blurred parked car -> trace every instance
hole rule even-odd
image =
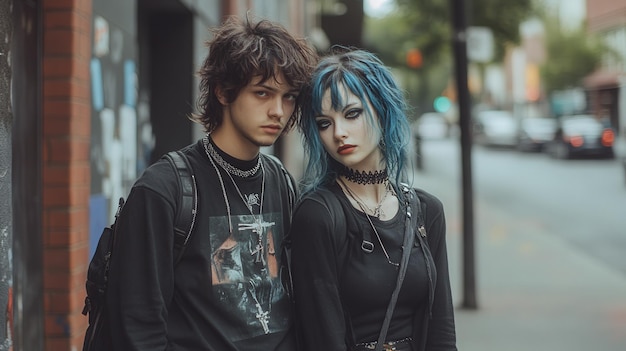
[[[490,146],[516,147],[518,140],[518,122],[510,111],[502,110],[486,110],[477,112],[473,119],[473,134],[475,143]]]
[[[422,139],[440,139],[444,138],[448,136],[449,130],[448,122],[442,114],[435,112],[427,112],[420,116],[414,123],[414,133]]]
[[[517,148],[521,151],[542,151],[545,145],[553,139],[558,126],[556,120],[551,118],[526,118],[521,120],[520,124]]]
[[[614,157],[613,145],[615,136],[614,131],[599,121],[592,115],[574,115],[561,117],[559,121],[558,128],[553,139],[547,146],[548,153],[555,158],[566,159],[576,156],[592,156],[610,158]]]

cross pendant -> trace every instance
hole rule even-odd
[[[256,314],[256,318],[258,319],[262,326],[264,330],[265,334],[269,334],[269,314],[267,311],[263,311],[262,307],[257,302],[256,306],[258,311]]]
[[[257,237],[257,243],[253,250],[251,251],[251,255],[255,255],[255,263],[259,263],[263,262],[264,263],[263,255],[264,251],[264,248],[262,244],[262,238],[263,234],[262,225],[260,222],[256,222],[252,230],[252,231]]]
[[[255,263],[259,263],[264,261],[263,258],[263,252],[264,250],[262,245],[259,241],[255,247],[255,249],[249,254],[253,255],[257,255],[255,257]]]

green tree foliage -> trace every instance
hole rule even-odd
[[[468,3],[469,14],[468,19],[468,26],[478,26],[490,28],[493,32],[495,44],[495,61],[501,61],[504,55],[506,46],[512,44],[519,44],[520,39],[519,32],[519,27],[521,23],[530,17],[534,12],[532,0],[469,0]],[[449,2],[449,0],[444,1]]]
[[[598,38],[592,36],[582,28],[571,30],[562,30],[557,19],[548,16],[544,19],[545,27],[547,58],[546,62],[541,66],[541,73],[545,89],[548,93],[558,90],[562,90],[575,87],[580,86],[583,78],[594,71],[600,63],[603,55],[609,51],[606,47]]]
[[[445,1],[433,1],[428,12],[410,11],[396,3],[396,11],[382,18],[366,18],[363,41],[366,48],[377,53],[382,60],[388,65],[397,68],[396,72],[401,76],[411,105],[415,107],[414,113],[419,114],[428,110],[432,109],[432,101],[443,91],[449,80],[452,70],[450,64],[451,41],[450,41],[451,25],[448,20],[449,12]],[[406,66],[406,55],[409,50],[418,48],[422,55],[422,66],[418,69],[411,69]]]
[[[400,67],[405,65],[405,53],[412,46],[411,38],[406,34],[410,32],[410,26],[397,11],[387,16],[380,18],[367,18],[364,30],[363,44],[369,50],[376,53],[387,65],[395,67]]]
[[[450,0],[395,0],[402,20],[408,23],[409,35],[413,36],[413,46],[420,48],[434,63],[439,60],[441,54],[445,53],[445,48],[450,46],[450,40],[452,36],[452,30]],[[495,44],[495,61],[501,61],[506,45],[519,43],[519,25],[533,13],[532,0],[466,0],[466,7],[468,14],[466,22],[467,26],[478,26],[490,28],[493,32]]]
[[[380,18],[366,18],[363,42],[366,48],[377,53],[386,64],[396,67],[405,67],[405,74],[415,73],[418,82],[407,87],[413,104],[418,106],[418,110],[428,109],[433,99],[440,94],[447,84],[453,72],[451,61],[453,27],[451,20],[450,0],[395,0],[396,10],[386,17]],[[470,10],[468,16],[468,25],[489,27],[493,30],[495,45],[495,61],[501,61],[506,45],[517,44],[519,40],[519,24],[532,13],[531,0],[466,0],[466,5]],[[406,70],[406,52],[414,47],[421,51],[423,60],[422,67],[417,70]]]

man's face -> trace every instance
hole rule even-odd
[[[258,152],[260,147],[272,145],[281,134],[296,106],[296,99],[299,91],[286,83],[281,73],[275,79],[271,78],[261,83],[261,77],[254,77],[248,85],[242,88],[235,100],[229,103],[224,96],[220,96],[220,101],[224,106],[224,116],[222,125],[212,133],[213,138],[223,150],[236,157],[243,159],[255,156]]]

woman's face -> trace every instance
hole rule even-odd
[[[340,87],[342,105],[336,110],[332,109],[330,90],[325,92],[322,102],[322,114],[315,117],[318,130],[321,140],[325,149],[333,159],[348,167],[356,170],[365,171],[377,170],[381,168],[382,155],[378,145],[381,138],[381,133],[377,123],[373,127],[368,121],[367,111],[374,111],[369,102],[366,108],[358,97],[344,87]],[[374,121],[378,119],[375,115]]]

